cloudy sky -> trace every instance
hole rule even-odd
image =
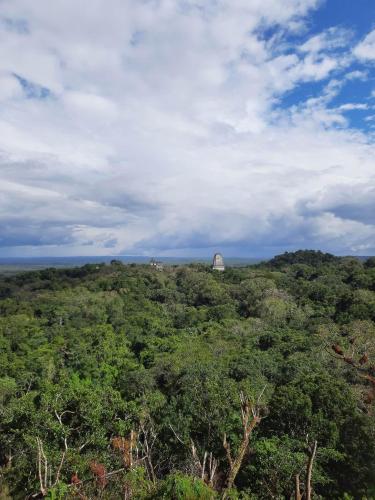
[[[375,255],[375,0],[21,0],[0,0],[0,256],[110,255],[114,254],[190,256],[207,256],[215,249],[232,256],[265,256],[300,248],[314,248],[341,254]]]

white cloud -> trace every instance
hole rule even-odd
[[[22,91],[21,87],[19,83],[15,77],[9,74],[5,73],[1,74],[0,72],[0,102],[5,101],[10,99],[14,99],[22,97]]]
[[[325,31],[311,37],[303,44],[299,48],[300,52],[317,53],[324,51],[328,51],[339,48],[346,47],[350,41],[352,37],[352,32],[346,29],[334,27],[331,27]]]
[[[64,93],[63,99],[68,111],[79,115],[86,114],[89,119],[92,118],[102,121],[111,121],[115,119],[117,115],[117,109],[115,103],[111,100],[105,97],[91,93],[72,91],[68,91]]]
[[[373,30],[355,47],[354,51],[354,55],[359,59],[367,61],[371,61],[375,60],[375,30]]]
[[[355,70],[346,74],[345,77],[348,81],[358,79],[364,81],[366,80],[368,76],[368,72],[366,71]]]
[[[13,247],[3,252],[84,253],[181,251],[185,248],[233,245],[258,254],[263,247],[322,245],[327,249],[341,251],[356,246],[375,245],[374,221],[350,221],[346,215],[335,213],[333,205],[325,204],[321,211],[301,209],[321,198],[323,191],[359,181],[372,183],[374,148],[365,134],[348,129],[344,111],[364,108],[362,103],[348,103],[330,108],[330,104],[347,80],[366,77],[364,71],[350,71],[350,54],[341,53],[349,33],[334,29],[311,38],[300,49],[282,41],[290,28],[302,30],[305,15],[320,2],[314,0],[194,1],[160,0],[156,1],[114,0],[110,7],[102,1],[57,0],[52,8],[48,1],[9,0],[2,3],[3,14],[24,21],[20,30],[0,25],[0,97],[0,192],[0,244]],[[322,94],[286,109],[280,106],[280,98],[303,83],[330,80]],[[28,98],[14,74],[52,92],[44,98]],[[272,27],[278,33],[265,40],[263,29]]]
[[[368,104],[364,103],[346,103],[341,105],[340,105],[338,109],[342,111],[362,110],[366,110],[369,108]]]

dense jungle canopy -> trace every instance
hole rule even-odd
[[[245,499],[322,498],[375,498],[375,259],[341,258],[315,251],[288,253],[261,264],[215,271],[203,264],[165,267],[161,272],[146,265],[92,264],[70,269],[48,269],[0,278],[0,499],[46,498],[207,499],[222,498]]]

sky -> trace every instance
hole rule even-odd
[[[341,255],[375,255],[375,0],[41,0],[0,0],[0,256],[143,255],[203,257],[220,250],[225,256],[264,257],[298,249],[319,249]]]

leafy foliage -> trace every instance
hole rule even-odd
[[[73,269],[49,269],[0,278],[0,498],[22,498],[38,493],[52,499],[85,497],[149,499],[153,498],[212,499],[220,497],[250,499],[290,498],[294,493],[296,475],[300,475],[302,491],[307,487],[304,473],[312,441],[318,443],[312,478],[314,496],[318,498],[373,497],[375,489],[375,427],[374,416],[375,380],[375,272],[374,257],[365,262],[312,251],[300,251],[279,256],[264,264],[216,272],[204,265],[172,266],[160,271],[143,265],[125,265],[113,260],[110,265],[89,265]],[[233,484],[227,484],[232,466],[228,457],[240,465]],[[247,442],[244,438],[244,421],[250,430]]]

